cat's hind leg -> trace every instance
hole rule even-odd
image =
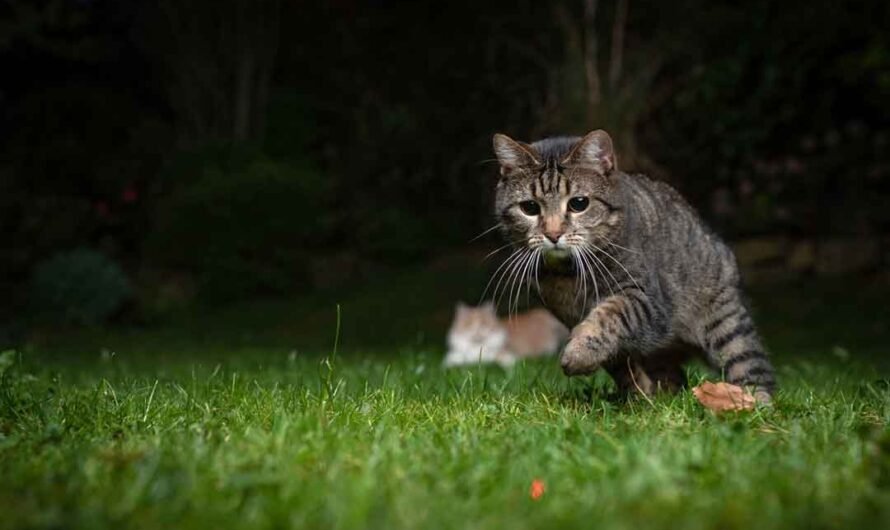
[[[743,302],[739,291],[727,289],[712,305],[701,330],[702,344],[709,360],[721,373],[729,383],[750,388],[757,400],[762,403],[769,403],[775,387],[774,371],[757,333],[749,311]]]
[[[700,354],[694,346],[676,341],[670,345],[647,354],[641,361],[642,366],[654,383],[655,390],[676,393],[687,387],[688,382],[684,368],[684,364],[696,355]]]
[[[646,395],[653,395],[659,392],[675,393],[685,388],[688,382],[683,364],[693,356],[692,346],[686,345],[677,345],[673,345],[654,351],[644,356],[628,356],[623,359],[617,359],[604,366],[615,382],[620,394],[629,395],[636,393],[642,393]]]

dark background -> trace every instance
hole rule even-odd
[[[359,285],[411,268],[435,270],[443,258],[499,246],[496,235],[468,242],[488,227],[495,171],[490,150],[491,133],[504,132],[522,140],[606,128],[615,139],[620,168],[648,172],[676,185],[719,231],[739,244],[741,261],[761,265],[766,277],[883,274],[888,261],[890,177],[890,6],[887,2],[642,0],[473,2],[157,0],[0,0],[0,319],[5,323],[40,320],[76,324],[162,319],[185,308],[265,298],[289,298]]]

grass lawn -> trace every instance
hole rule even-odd
[[[689,393],[619,404],[602,399],[610,384],[605,377],[566,380],[554,361],[527,362],[508,372],[495,368],[443,371],[441,338],[463,274],[425,274],[407,275],[390,285],[343,297],[339,353],[332,357],[336,317],[334,301],[268,302],[181,319],[174,324],[106,332],[100,330],[39,336],[0,364],[0,526],[10,528],[550,528],[568,526],[607,528],[822,528],[890,526],[890,358],[884,288],[850,290],[849,285],[811,285],[754,291],[756,314],[776,360],[781,386],[774,409],[718,417],[702,409]],[[535,478],[545,483],[544,495],[533,501],[528,492]],[[693,381],[712,376],[701,367],[691,366]]]

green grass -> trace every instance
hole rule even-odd
[[[156,328],[40,335],[0,366],[0,527],[15,528],[548,528],[567,526],[606,528],[801,528],[887,527],[890,523],[890,391],[883,292],[871,288],[854,298],[840,296],[848,286],[806,286],[776,297],[771,289],[754,293],[758,316],[776,358],[782,388],[772,409],[718,417],[701,408],[689,393],[619,404],[603,399],[610,385],[605,377],[566,380],[552,361],[524,362],[508,373],[495,368],[446,371],[440,369],[442,321],[447,322],[451,294],[439,294],[425,311],[413,302],[391,315],[367,315],[384,295],[373,288],[343,301],[342,352],[331,356],[336,323],[334,302],[264,303],[192,318]],[[440,285],[444,279],[421,274],[398,283],[405,292]],[[536,502],[528,496],[533,479],[543,480],[547,492]],[[712,376],[700,366],[690,367],[693,381]]]

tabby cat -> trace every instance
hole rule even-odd
[[[681,364],[693,354],[701,354],[731,383],[749,388],[760,403],[769,403],[775,384],[774,373],[742,295],[738,266],[730,248],[705,225],[694,210],[673,187],[640,175],[619,171],[610,136],[600,129],[584,136],[548,138],[527,145],[497,133],[492,144],[501,169],[496,189],[496,213],[502,231],[515,250],[500,271],[505,277],[537,285],[543,302],[572,332],[559,360],[566,375],[588,374],[602,367],[614,378],[621,392],[640,391],[649,394],[660,388],[675,390],[686,384]]]

